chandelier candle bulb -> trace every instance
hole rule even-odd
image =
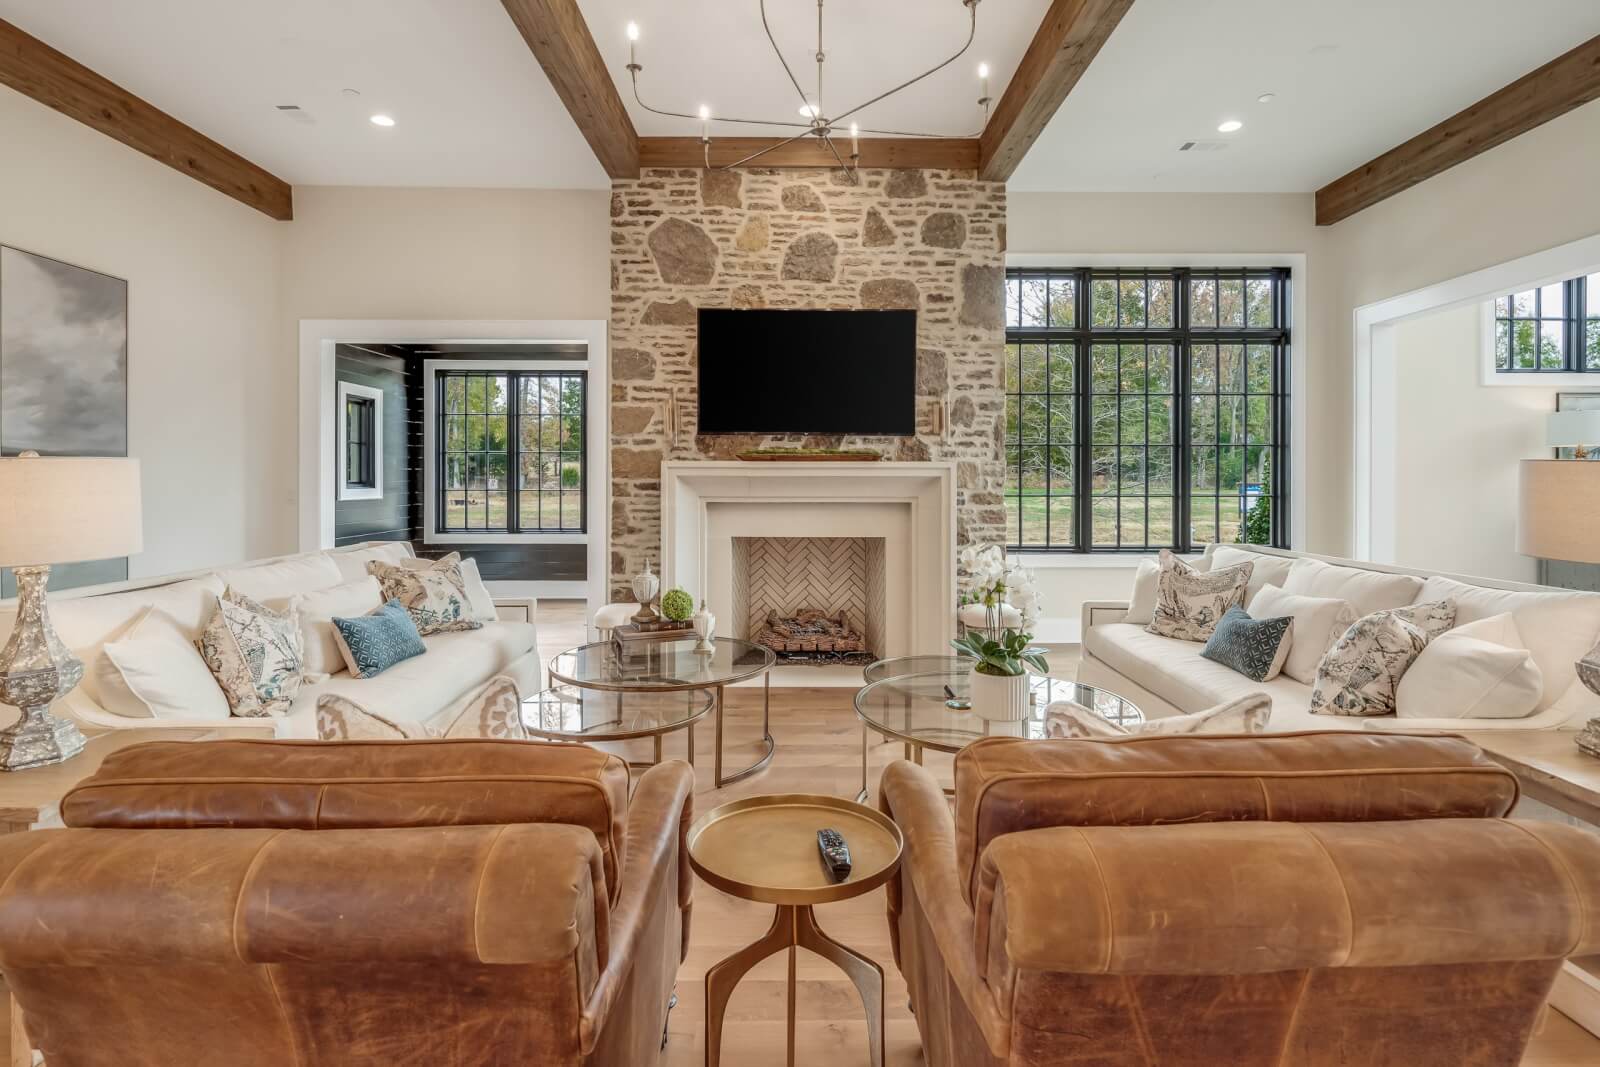
[[[850,129],[852,158],[859,158],[860,153],[859,148],[859,127],[857,123],[851,122]]]
[[[702,133],[702,141],[709,141],[709,128],[710,110],[708,106],[702,105],[699,109],[699,117],[701,121]]]
[[[978,72],[981,84],[981,96],[980,103],[987,104],[990,96],[990,86],[989,81],[990,69],[987,63],[981,63],[978,68]]]

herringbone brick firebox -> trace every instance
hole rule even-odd
[[[748,638],[760,631],[771,611],[782,618],[810,608],[833,615],[843,613],[849,625],[866,637],[869,650],[882,655],[885,590],[885,540],[871,537],[737,537],[733,539],[732,585],[735,607],[734,636]]]

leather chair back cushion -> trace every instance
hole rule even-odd
[[[1502,817],[1515,805],[1519,793],[1515,777],[1462,738],[1329,732],[1240,736],[1163,736],[1035,741],[992,737],[968,745],[955,758],[956,849],[962,887],[968,904],[975,900],[979,859],[992,839],[1017,831],[1056,826],[1126,826],[1223,821],[1348,822],[1456,817]]]
[[[576,1063],[579,1019],[606,963],[609,917],[595,836],[579,826],[521,825],[326,831],[241,830],[47,830],[0,839],[0,964],[26,1016],[29,1034],[53,1061],[152,1067],[163,1064],[221,1064],[255,1067],[307,1062],[308,1050],[321,1050],[328,1064],[464,1062],[491,1050],[496,1062]]]
[[[991,844],[983,858],[974,918],[975,960],[991,984],[1006,984],[1017,970],[1101,974],[1232,975],[1342,968],[1394,968],[1560,959],[1600,951],[1600,840],[1592,831],[1563,825],[1495,819],[1448,819],[1355,823],[1219,823],[1183,826],[1048,828],[1010,835]]]
[[[569,824],[590,830],[599,844],[607,897],[614,901],[622,885],[629,774],[623,760],[580,745],[495,740],[350,741],[228,740],[209,742],[151,742],[112,753],[97,772],[68,793],[61,804],[63,821],[70,827],[140,829],[258,828],[320,830],[537,823]]]

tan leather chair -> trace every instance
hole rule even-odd
[[[53,1067],[342,1067],[346,1065],[630,1065],[654,1062],[688,932],[691,874],[683,855],[683,835],[691,816],[692,769],[676,761],[646,771],[628,802],[629,771],[620,759],[581,746],[508,741],[311,742],[238,740],[206,743],[160,742],[119,751],[62,802],[66,828],[0,838],[0,968],[20,1004],[29,1036]]]
[[[955,757],[955,813],[929,773],[909,763],[894,763],[884,772],[879,803],[905,830],[906,858],[888,893],[896,960],[908,983],[926,1057],[932,1067],[1095,1063],[1098,1067],[1407,1065],[1517,1065],[1563,958],[1600,952],[1600,835],[1563,825],[1504,819],[1518,797],[1516,780],[1462,739],[1338,733],[1036,741],[986,738]]]

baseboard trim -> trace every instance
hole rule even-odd
[[[1591,1034],[1600,1037],[1600,976],[1593,974],[1569,961],[1564,964],[1558,975],[1550,993],[1549,1004]]]

